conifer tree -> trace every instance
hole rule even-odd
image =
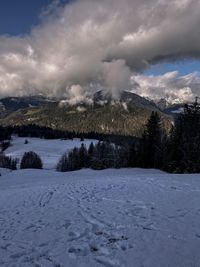
[[[22,158],[20,166],[20,169],[30,169],[28,168],[37,169],[42,169],[43,166],[42,161],[39,155],[38,156],[35,152],[29,151],[31,152],[25,152]]]
[[[80,168],[84,168],[87,167],[88,163],[88,155],[87,150],[84,144],[82,144],[79,150],[79,156],[80,164]]]
[[[158,113],[153,111],[146,125],[146,130],[145,130],[141,140],[140,143],[138,151],[138,164],[140,167],[149,168],[160,168],[162,165],[162,138],[163,134],[161,126],[160,115],[159,117]]]
[[[91,142],[89,147],[88,150],[88,167],[91,166],[93,157],[94,155],[94,146],[93,142]]]
[[[200,108],[196,99],[195,103],[189,105],[185,105],[184,113],[180,114],[178,118],[176,119],[175,124],[172,131],[169,142],[168,141],[167,151],[164,169],[170,172],[184,173],[182,172],[195,173],[193,172],[200,173]]]

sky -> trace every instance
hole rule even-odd
[[[200,95],[200,4],[199,0],[123,0],[75,0],[0,0],[0,97],[36,94],[42,94],[62,98],[73,104],[81,100],[92,104],[92,96],[95,91],[102,90],[110,93],[116,100],[120,95],[121,91],[128,90],[146,97],[154,99],[165,98],[170,102],[191,101],[196,95]]]
[[[13,35],[19,35],[28,34],[35,25],[37,25],[40,21],[40,14],[42,10],[50,4],[52,0],[1,0],[0,3],[0,34]]]
[[[148,69],[144,72],[147,74],[152,75],[162,75],[168,72],[176,71],[177,70],[179,71],[179,75],[186,75],[192,72],[200,71],[200,61],[198,60],[192,60],[186,59],[188,60],[175,61],[177,62],[170,63],[170,62],[158,64],[153,65]]]

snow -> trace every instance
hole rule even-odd
[[[11,170],[4,168],[0,168],[0,176],[2,176],[10,172]]]
[[[128,111],[128,107],[126,102],[122,102],[122,105],[125,111]]]
[[[172,110],[171,112],[177,114],[183,113],[184,112],[184,108],[180,107],[180,108],[176,110]]]
[[[13,135],[12,145],[5,152],[6,155],[15,158],[21,159],[24,153],[29,151],[33,151],[38,154],[41,158],[43,162],[43,167],[46,169],[53,169],[62,155],[63,154],[68,151],[68,152],[76,146],[76,147],[80,147],[83,142],[88,148],[91,142],[95,143],[94,144],[98,141],[94,140],[91,140],[87,139],[81,143],[80,139],[68,140],[61,140],[59,139],[51,140],[35,138],[26,138],[14,137]],[[28,139],[28,144],[24,144],[26,139],[27,141]]]
[[[21,170],[8,173],[0,177],[0,267],[30,267],[34,266],[49,267],[143,267],[187,267],[200,266],[200,256],[199,252],[200,242],[200,175],[173,175],[154,170],[129,169],[111,170],[100,171],[84,170],[68,173],[59,173],[52,170]]]

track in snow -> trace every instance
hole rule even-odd
[[[185,267],[200,266],[199,246],[200,242],[200,177],[196,175],[169,175],[156,171],[132,170],[121,169],[123,170],[108,170],[97,172],[88,170],[63,174],[52,171],[37,171],[29,170],[13,172],[0,178],[0,266],[5,267],[17,266],[22,267],[26,266],[49,267],[93,266],[106,267],[161,267]]]

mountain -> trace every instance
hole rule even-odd
[[[5,126],[12,125],[21,125],[34,124],[42,126],[47,126],[56,129],[81,132],[89,132],[94,131],[100,133],[139,136],[143,133],[145,125],[152,111],[156,111],[160,113],[164,127],[169,130],[171,126],[171,118],[159,110],[154,103],[144,98],[132,93],[124,91],[119,100],[113,100],[109,95],[105,95],[100,91],[93,96],[93,105],[88,105],[84,103],[80,103],[75,105],[63,104],[59,101],[39,97],[17,98],[17,101],[13,100],[16,98],[8,99],[9,98],[0,100],[0,101],[4,106],[4,110],[0,120],[0,124]],[[11,103],[14,103],[13,108]]]
[[[184,111],[184,104],[174,104],[167,107],[167,108],[163,110],[165,113],[174,117],[176,117],[181,113]]]
[[[32,107],[37,107],[45,105],[49,103],[50,102],[54,102],[54,101],[43,96],[29,96],[25,97],[7,97],[0,100],[0,118],[4,118],[8,115],[9,115],[18,110]]]
[[[166,99],[162,98],[161,99],[154,101],[155,105],[161,110],[163,111],[163,110],[167,109],[170,105],[170,104]]]
[[[184,105],[187,104],[191,105],[191,102],[183,103],[171,103],[166,100],[167,99],[162,98],[158,100],[155,100],[154,102],[155,104],[157,108],[158,108],[165,114],[173,118],[173,119],[177,118],[177,116],[184,111]]]
[[[152,101],[147,100],[147,99],[136,94],[131,92],[125,91],[123,91],[121,95],[119,100],[113,100],[109,94],[103,94],[103,92],[102,91],[98,91],[98,92],[94,94],[93,100],[95,104],[99,104],[98,103],[101,105],[107,103],[105,104],[121,103],[126,103],[128,106],[133,107],[138,107],[153,110],[157,109],[157,108],[154,102]]]

